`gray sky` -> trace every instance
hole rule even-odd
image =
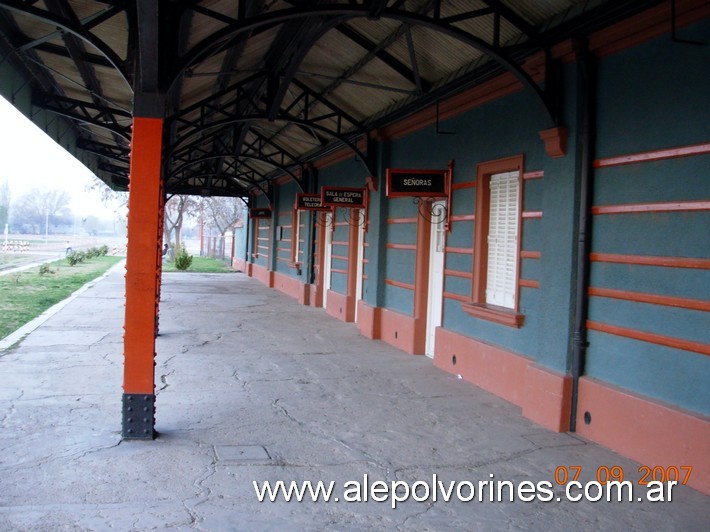
[[[0,183],[7,180],[14,200],[34,188],[65,189],[71,196],[71,208],[75,215],[85,217],[91,215],[110,219],[114,218],[114,210],[119,207],[120,203],[109,205],[102,204],[100,194],[96,191],[88,192],[87,187],[99,180],[94,174],[61,147],[17,110],[4,98],[0,97]]]

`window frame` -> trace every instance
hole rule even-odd
[[[521,327],[524,322],[524,315],[519,313],[519,298],[520,254],[522,238],[522,220],[524,155],[517,155],[477,164],[474,234],[473,272],[471,301],[462,303],[463,310],[474,317],[517,328]],[[492,175],[518,171],[518,203],[517,207],[518,225],[517,248],[515,282],[515,303],[513,309],[486,303],[486,296],[488,265],[488,243],[490,204],[490,179]]]
[[[300,235],[301,211],[294,206],[294,209],[292,213],[291,247],[291,261],[288,263],[289,267],[300,270],[302,263],[299,259],[300,243]]]

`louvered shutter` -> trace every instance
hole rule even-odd
[[[491,175],[490,180],[490,197],[486,302],[498,306],[514,309],[516,289],[518,256],[518,222],[519,174],[517,171]]]

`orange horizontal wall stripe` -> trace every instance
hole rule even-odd
[[[606,158],[598,159],[594,161],[594,167],[599,168],[661,160],[675,158],[698,155],[710,153],[710,143],[700,143],[702,144],[691,145],[659,150],[638,153]]]
[[[414,244],[405,244],[387,243],[386,247],[389,249],[410,250],[416,250],[416,245]]]
[[[347,275],[347,271],[348,270],[331,268],[331,272],[333,273],[337,273],[345,275]]]
[[[332,254],[331,257],[333,259],[335,259],[347,261],[348,259],[348,257],[346,256],[344,256]]]
[[[521,279],[519,279],[518,284],[522,287],[535,288],[539,288],[539,281],[535,280]]]
[[[467,221],[471,221],[475,220],[475,215],[473,214],[468,214],[466,215],[452,215],[450,219],[453,222]]]
[[[450,276],[464,278],[468,279],[472,279],[474,273],[470,272],[459,271],[457,270],[445,269],[444,272],[445,275]]]
[[[680,257],[649,256],[599,253],[590,253],[590,260],[593,262],[598,262],[626,264],[671,267],[697,269],[710,269],[710,259],[685,258]]]
[[[404,289],[415,291],[415,286],[412,284],[405,283],[397,281],[386,279],[385,280],[385,284],[386,284]]]
[[[612,289],[591,287],[587,290],[590,296],[604,297],[623,300],[682,308],[710,312],[710,301],[701,300],[637,292]]]
[[[350,224],[346,221],[341,221],[340,222],[336,222],[335,221],[334,226],[345,226]]]
[[[541,257],[541,252],[537,251],[521,251],[520,253],[520,257],[526,259],[540,259]]]
[[[710,210],[710,201],[679,201],[677,202],[663,202],[649,203],[627,204],[599,206],[592,207],[592,214],[598,215],[603,214],[614,214],[656,212],[696,211],[703,211]]]
[[[692,341],[647,332],[593,321],[587,321],[587,328],[593,330],[655,344],[698,353],[705,355],[710,355],[710,345]]]
[[[465,302],[469,302],[470,301],[470,297],[465,296],[449,292],[444,292],[443,294],[444,298],[457,300],[458,301]]]
[[[522,218],[542,218],[543,214],[542,211],[524,211],[522,214]]]
[[[468,254],[472,255],[473,253],[473,249],[468,248],[454,247],[448,247],[450,246],[445,247],[445,253],[464,254]]]
[[[388,224],[408,224],[417,223],[417,219],[418,218],[415,217],[411,218],[388,218],[387,221]]]
[[[331,243],[334,245],[348,246],[348,242],[346,241],[332,241]]]
[[[476,186],[476,181],[468,181],[470,182],[465,182],[453,184],[452,187],[453,190],[457,190],[469,188],[475,188]]]
[[[544,171],[540,170],[542,171],[537,171],[525,172],[523,175],[523,179],[525,180],[540,179],[544,177]]]

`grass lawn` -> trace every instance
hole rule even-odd
[[[205,273],[230,273],[235,272],[224,261],[205,257],[193,256],[192,264],[186,272]],[[163,272],[177,272],[181,271],[175,267],[175,263],[171,261],[163,260]]]
[[[43,275],[39,274],[40,267],[33,268],[17,273],[0,276],[0,339],[10,334],[26,323],[30,321],[55,304],[63,300],[83,285],[99,276],[112,266],[120,261],[120,257],[105,256],[93,258],[74,266],[69,266],[66,259],[50,263],[50,267],[53,272]]]

